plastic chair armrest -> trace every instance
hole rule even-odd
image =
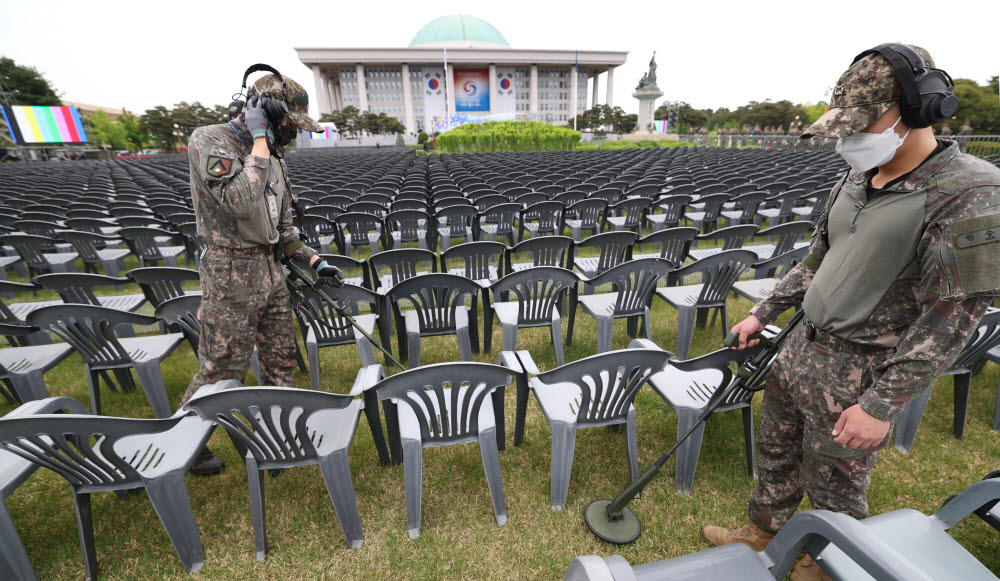
[[[63,410],[69,410],[76,414],[89,415],[91,414],[80,402],[73,398],[66,396],[56,396],[28,402],[19,406],[4,416],[5,419],[41,414],[51,414]]]
[[[234,379],[229,379],[218,382],[214,384],[206,384],[197,389],[190,399],[175,412],[172,417],[184,416],[195,411],[190,409],[188,405],[201,397],[227,389],[243,387],[239,381]]]
[[[529,351],[525,350],[520,350],[516,352],[517,357],[520,362],[523,373],[536,376],[541,375],[542,372],[538,369]]]
[[[385,376],[384,367],[380,364],[376,364],[361,368],[358,372],[354,383],[348,395],[355,396],[362,394],[366,390],[371,388],[380,382]]]
[[[1000,499],[1000,478],[993,478],[977,482],[972,485],[954,497],[938,510],[933,516],[934,521],[945,530],[952,527],[965,517],[978,509],[985,504],[994,500]]]
[[[524,370],[516,353],[512,351],[502,351],[499,356],[498,364],[508,368],[513,372],[519,374],[523,374]]]

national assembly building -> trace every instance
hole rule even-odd
[[[538,50],[512,48],[498,30],[483,20],[467,15],[448,15],[433,20],[417,32],[407,48],[297,48],[298,59],[313,71],[320,116],[352,105],[362,112],[383,113],[396,118],[405,125],[408,133],[443,131],[460,124],[485,118],[501,120],[534,120],[563,125],[588,108],[588,91],[591,97],[590,108],[599,102],[599,75],[605,74],[606,104],[612,105],[614,68],[625,63],[628,51]]]

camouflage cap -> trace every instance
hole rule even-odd
[[[877,53],[871,53],[860,59],[841,75],[833,90],[829,108],[821,117],[801,134],[802,139],[817,136],[833,138],[842,138],[861,131],[870,125],[900,101],[902,88],[894,68],[886,58]],[[923,57],[928,67],[934,67],[934,63],[928,52],[920,47],[910,46]]]
[[[229,104],[228,109],[228,113],[231,118],[238,116],[242,112],[245,105],[245,101],[241,99],[236,99]]]
[[[308,115],[308,95],[303,87],[288,76],[284,76],[285,86],[283,91],[281,82],[275,74],[268,74],[254,82],[248,94],[260,94],[268,92],[284,100],[289,109],[288,118],[301,130],[312,132],[322,131],[321,126]]]

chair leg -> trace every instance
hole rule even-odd
[[[318,346],[315,342],[307,341],[306,347],[311,388],[314,390],[320,390],[320,372]],[[359,347],[359,354],[360,352],[360,345]]]
[[[403,462],[403,453],[399,429],[398,418],[397,405],[388,399],[383,402],[383,410],[386,420],[386,436],[388,443],[391,463],[397,465]]]
[[[248,475],[250,501],[256,553],[256,559],[260,561],[264,560],[268,551],[266,530],[264,481],[264,472],[259,468],[256,460],[251,453],[246,453],[245,459]]]
[[[953,429],[955,437],[959,439],[964,439],[964,429],[966,421],[971,379],[971,373],[953,375],[954,385],[954,412]]]
[[[678,307],[678,330],[677,355],[678,359],[683,360],[688,358],[694,330],[696,308]]]
[[[524,436],[527,403],[529,392],[527,377],[521,373],[515,375],[516,381],[516,399],[515,424],[514,445],[519,446],[523,440]]]
[[[10,374],[9,378],[18,398],[23,402],[25,402],[42,399],[49,397],[43,378],[43,370],[37,369],[30,372],[22,374]]]
[[[555,350],[557,365],[560,366],[564,365],[564,349],[561,330],[561,319],[557,318],[552,322],[551,331],[552,342],[554,346]]]
[[[933,388],[931,387],[922,394],[910,401],[906,403],[903,415],[896,424],[894,438],[894,446],[902,452],[908,452],[912,447],[916,433],[930,397]]]
[[[380,464],[385,465],[390,464],[390,456],[382,426],[378,410],[379,409],[377,395],[373,389],[369,389],[364,391],[364,410],[378,455]]]
[[[98,577],[98,565],[96,555],[96,549],[94,540],[90,493],[79,493],[74,491],[74,503],[76,511],[76,517],[84,563],[85,573],[87,581],[95,581]]]
[[[613,335],[614,318],[610,315],[595,315],[595,319],[597,324],[597,353],[603,353],[609,351],[611,347]]]
[[[15,527],[5,502],[0,502],[0,578],[37,581],[37,577],[28,558],[26,551]]]
[[[1000,380],[998,380],[996,400],[995,401],[995,405],[993,423],[993,430],[1000,431]]]
[[[502,323],[503,339],[503,351],[515,351],[517,342],[518,331],[518,327],[516,323],[512,324]]]
[[[420,366],[420,356],[421,352],[420,341],[420,336],[419,332],[412,332],[408,329],[406,333],[408,348],[408,360],[409,368],[412,369]],[[461,341],[458,342],[461,346]]]
[[[700,412],[691,413],[681,409],[678,414],[677,437],[682,437],[694,424],[699,424],[693,435],[678,448],[676,456],[676,466],[675,487],[679,492],[690,493],[692,489],[704,432],[704,423],[698,423]]]
[[[568,318],[567,337],[565,342],[566,346],[570,346],[572,342],[578,298],[578,291],[575,286],[570,290],[569,297]]]
[[[328,456],[321,458],[319,462],[328,493],[348,544],[349,548],[360,548],[363,543],[363,538],[361,522],[347,458],[347,447],[334,451]]]
[[[496,437],[496,429],[487,429],[480,432],[479,437],[479,447],[496,520],[498,526],[503,526],[507,521],[507,512],[504,493]]]
[[[262,384],[262,372],[260,367],[259,354],[258,350],[255,346],[253,351],[251,357],[250,365],[259,386]]]
[[[506,442],[505,407],[505,394],[506,390],[505,386],[501,386],[492,392],[491,399],[494,410],[494,416],[496,432],[496,446],[499,451],[505,450]]]
[[[627,414],[625,437],[627,459],[630,482],[634,481],[639,477],[638,460],[638,452],[635,410],[631,409]]]
[[[473,361],[472,350],[472,343],[470,337],[470,329],[468,325],[464,327],[459,327],[456,334],[460,355],[463,361]],[[474,321],[470,321],[470,324],[479,324]]]
[[[756,479],[755,448],[754,424],[752,407],[748,401],[748,405],[741,410],[743,422],[744,432],[745,455],[747,464],[747,475]]]
[[[194,573],[204,566],[205,559],[198,529],[184,481],[184,470],[179,470],[167,475],[145,481],[147,494],[163,525],[187,573]]]
[[[416,440],[406,439],[402,443],[404,462],[404,477],[408,534],[411,539],[416,539],[420,533],[422,484],[422,443]]]
[[[92,414],[97,415],[101,415],[100,384],[100,372],[94,371],[88,369],[88,382],[90,394],[90,409]]]
[[[643,321],[646,338],[651,341],[653,340],[652,333],[650,311],[649,307],[645,307],[645,313],[643,317]]]
[[[167,395],[166,388],[160,368],[158,360],[139,363],[135,362],[134,367],[139,378],[140,383],[153,409],[155,415],[159,418],[164,418],[169,417],[172,413]]]
[[[576,425],[559,422],[551,422],[552,431],[551,464],[551,485],[550,498],[552,509],[560,511],[564,510],[566,504],[575,448],[576,430]]]
[[[374,351],[374,347],[368,339],[364,337],[359,337],[356,344],[360,360],[363,367],[376,364]]]

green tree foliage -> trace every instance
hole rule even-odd
[[[136,152],[141,151],[149,142],[151,137],[143,128],[139,117],[126,110],[118,117],[118,122],[122,127],[124,131],[129,145],[128,150]]]
[[[630,133],[634,130],[637,123],[637,114],[627,114],[619,107],[611,107],[605,104],[598,104],[593,108],[585,111],[576,117],[576,129],[598,131],[610,130],[617,133]],[[575,121],[571,118],[567,123],[567,127],[573,127]]]
[[[481,124],[466,124],[451,130],[437,137],[437,147],[446,152],[483,152],[573,150],[581,138],[581,133],[566,127],[558,127],[542,122],[516,121],[489,121]]]
[[[104,147],[109,147],[115,150],[122,150],[129,149],[129,144],[128,135],[124,127],[119,123],[111,119],[109,115],[103,111],[99,110],[94,113],[87,116],[91,127],[90,137],[93,142],[99,146]]]
[[[172,151],[176,140],[172,134],[174,129],[172,116],[170,110],[161,105],[145,111],[144,115],[140,118],[140,127],[149,134],[159,147],[159,148]]]
[[[341,110],[322,115],[319,120],[323,122],[333,122],[341,133],[356,136],[362,131],[373,135],[401,134],[406,132],[405,125],[397,119],[384,113],[360,112],[355,106],[347,106]]]
[[[6,57],[0,57],[0,82],[6,91],[10,93],[14,105],[28,105],[57,106],[61,105],[61,100],[52,86],[34,67],[17,65],[14,60]]]
[[[324,122],[333,122],[342,136],[355,135],[359,130],[359,110],[353,106],[347,106],[342,109],[321,116],[319,121]]]

